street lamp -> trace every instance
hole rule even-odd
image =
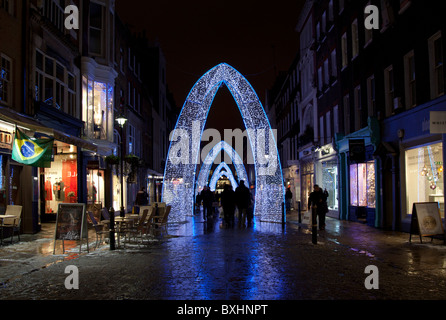
[[[120,161],[120,168],[121,174],[120,178],[121,190],[121,203],[120,216],[123,217],[125,216],[124,202],[123,195],[124,192],[123,187],[123,164],[124,152],[123,135],[124,131],[123,129],[127,119],[122,113],[116,120],[121,128],[121,135],[120,146],[121,150]]]

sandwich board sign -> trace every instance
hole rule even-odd
[[[53,255],[55,252],[56,240],[62,240],[63,248],[64,253],[65,251],[64,242],[65,240],[76,241],[80,241],[79,254],[81,251],[82,240],[86,238],[87,244],[87,250],[89,253],[88,242],[88,234],[86,214],[86,209],[85,204],[62,203],[64,204],[59,204],[58,209],[56,221],[54,242]]]
[[[420,241],[422,244],[422,237],[431,237],[439,235],[443,235],[445,241],[446,243],[446,239],[443,226],[442,221],[440,214],[439,206],[438,202],[427,202],[423,203],[413,203],[411,226],[409,243],[411,240],[412,234],[418,234],[420,237]]]

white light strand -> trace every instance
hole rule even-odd
[[[181,139],[172,139],[166,163],[163,186],[162,201],[171,206],[171,212],[169,216],[169,222],[182,222],[186,220],[186,215],[193,215],[194,201],[194,190],[196,163],[199,155],[197,145],[201,140],[201,135],[198,142],[193,129],[193,122],[200,124],[199,132],[203,132],[203,128],[211,105],[216,94],[221,85],[225,84],[231,93],[237,104],[242,116],[253,152],[256,179],[255,200],[255,214],[260,221],[282,222],[282,205],[284,201],[284,189],[282,171],[275,141],[269,122],[262,105],[249,82],[236,70],[227,64],[223,63],[211,69],[200,78],[191,90],[184,104],[176,125],[175,129],[183,134]],[[175,157],[179,157],[181,153],[186,153],[184,159],[189,159],[189,162],[181,161],[173,161]]]

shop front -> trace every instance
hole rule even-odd
[[[323,190],[327,190],[329,196],[327,200],[329,211],[328,215],[335,218],[339,218],[338,203],[339,194],[338,183],[338,161],[336,152],[334,149],[332,144],[328,144],[324,146],[317,149],[315,153],[315,160],[316,182]]]
[[[284,178],[285,188],[290,190],[292,194],[292,199],[290,204],[290,208],[297,210],[298,208],[298,202],[301,201],[301,195],[300,190],[301,188],[300,183],[299,166],[299,162],[294,160],[288,160],[288,168],[283,168],[283,174]]]
[[[308,201],[310,193],[313,191],[313,187],[316,182],[315,177],[314,152],[311,147],[300,152],[300,165],[299,172],[300,170],[301,194],[301,208],[304,212],[308,210]]]
[[[382,227],[382,220],[381,199],[377,190],[381,189],[380,179],[381,165],[381,160],[375,154],[380,141],[380,134],[378,121],[373,118],[369,118],[367,127],[346,136],[336,134],[336,148],[338,153],[339,185],[339,189],[346,192],[339,192],[339,219],[361,222],[373,227]]]
[[[436,131],[431,133],[431,122],[436,119],[431,118],[431,112],[444,112],[446,108],[446,97],[441,97],[435,100],[385,120],[383,128],[383,139],[396,148],[395,165],[395,172],[401,182],[391,186],[396,192],[391,200],[396,212],[393,216],[393,224],[395,229],[406,232],[410,232],[413,203],[434,202],[438,204],[440,215],[444,222],[445,209],[444,168],[446,133]]]
[[[53,153],[54,159],[51,163],[51,167],[47,168],[39,168],[40,177],[41,203],[41,218],[42,222],[55,221],[59,203],[78,203],[78,149],[76,146],[67,144],[59,141],[54,141]]]

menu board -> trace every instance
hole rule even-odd
[[[54,244],[54,248],[56,244],[56,240],[78,240],[87,239],[87,247],[88,245],[88,232],[87,228],[86,217],[85,204],[73,204],[61,203],[58,207],[56,222],[56,226]]]
[[[419,234],[421,241],[421,237],[440,235],[444,235],[444,230],[440,214],[438,202],[427,202],[425,203],[414,203],[413,205],[411,227],[411,234]]]

